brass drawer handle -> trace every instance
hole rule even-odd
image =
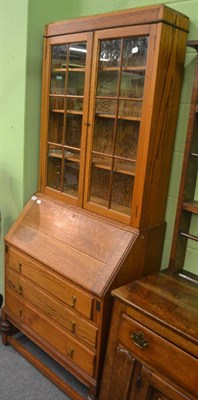
[[[71,359],[73,357],[74,349],[71,347],[69,347],[67,353],[67,354]]]
[[[72,300],[71,305],[72,308],[75,308],[76,298],[75,296],[72,296]]]
[[[20,295],[22,295],[22,287],[23,286],[19,285],[18,290],[17,290]]]
[[[10,280],[8,280],[8,286],[12,289],[16,289],[16,287],[14,283]]]
[[[23,308],[19,307],[19,316],[21,319],[22,315],[22,309]]]
[[[22,295],[22,286],[20,285],[18,285],[18,287],[10,280],[8,280],[8,286],[12,289],[14,290],[21,295]]]
[[[18,268],[19,272],[21,272],[22,266],[22,262],[20,261],[18,261]]]
[[[138,347],[142,349],[146,348],[147,346],[148,348],[148,340],[145,338],[143,333],[141,332],[136,332],[131,335],[131,338],[134,344]]]
[[[76,324],[75,321],[72,321],[72,332],[75,333]]]

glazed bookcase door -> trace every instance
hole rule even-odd
[[[88,102],[90,67],[90,59],[92,40],[92,34],[82,34],[80,35],[71,35],[58,38],[48,39],[47,44],[47,59],[44,68],[45,73],[44,102],[43,108],[47,109],[42,127],[44,132],[45,142],[43,147],[46,151],[42,158],[42,187],[43,191],[60,199],[66,199],[73,204],[81,205],[84,179],[84,169],[87,126]]]
[[[138,147],[143,109],[144,90],[146,82],[146,73],[149,42],[149,25],[142,28],[119,29],[97,33],[94,41],[93,77],[91,93],[91,104],[93,108],[91,114],[91,131],[88,147],[87,177],[85,199],[85,207],[118,220],[129,223],[131,215],[131,210],[137,165]]]

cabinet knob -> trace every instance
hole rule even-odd
[[[72,297],[71,300],[72,298],[71,307],[74,308],[75,307],[76,299],[75,295],[74,297],[73,295]]]
[[[147,347],[148,347],[148,340],[145,338],[143,333],[141,332],[136,332],[132,334],[131,337],[132,340],[135,345],[140,348],[143,349]]]
[[[73,357],[74,349],[71,347],[69,347],[67,353],[67,354],[71,359]]]

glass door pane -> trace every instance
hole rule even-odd
[[[63,188],[63,192],[77,198],[78,196],[79,182],[79,178],[80,158],[80,152],[78,151],[69,152],[65,147],[64,156],[64,175]]]
[[[85,81],[85,74],[87,54],[87,45],[86,41],[76,42],[71,43],[57,44],[51,46],[51,72],[50,81],[49,104],[48,137],[47,177],[47,186],[61,193],[64,193],[74,198],[78,198],[80,168],[81,146],[81,141],[83,126],[83,112]]]
[[[89,191],[89,201],[109,209],[130,216],[136,168],[137,152],[144,90],[145,78],[148,37],[133,37],[99,41],[99,51],[95,99],[95,111],[91,157],[91,169]]]
[[[147,36],[145,37],[137,37],[127,38],[123,40],[123,67],[133,67],[138,66],[136,67],[142,66],[146,66],[147,53],[148,43],[148,38]]]

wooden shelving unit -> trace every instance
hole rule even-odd
[[[176,215],[172,246],[169,265],[169,272],[173,273],[177,273],[184,268],[185,258],[188,240],[198,242],[198,236],[190,232],[192,216],[198,214],[198,201],[194,199],[196,186],[198,166],[198,40],[194,41],[190,41],[186,44],[197,51],[194,80],[193,84],[191,102],[187,133],[181,178]],[[184,272],[188,275],[187,271]],[[197,279],[196,275],[194,279]],[[182,274],[184,274],[183,270]]]

